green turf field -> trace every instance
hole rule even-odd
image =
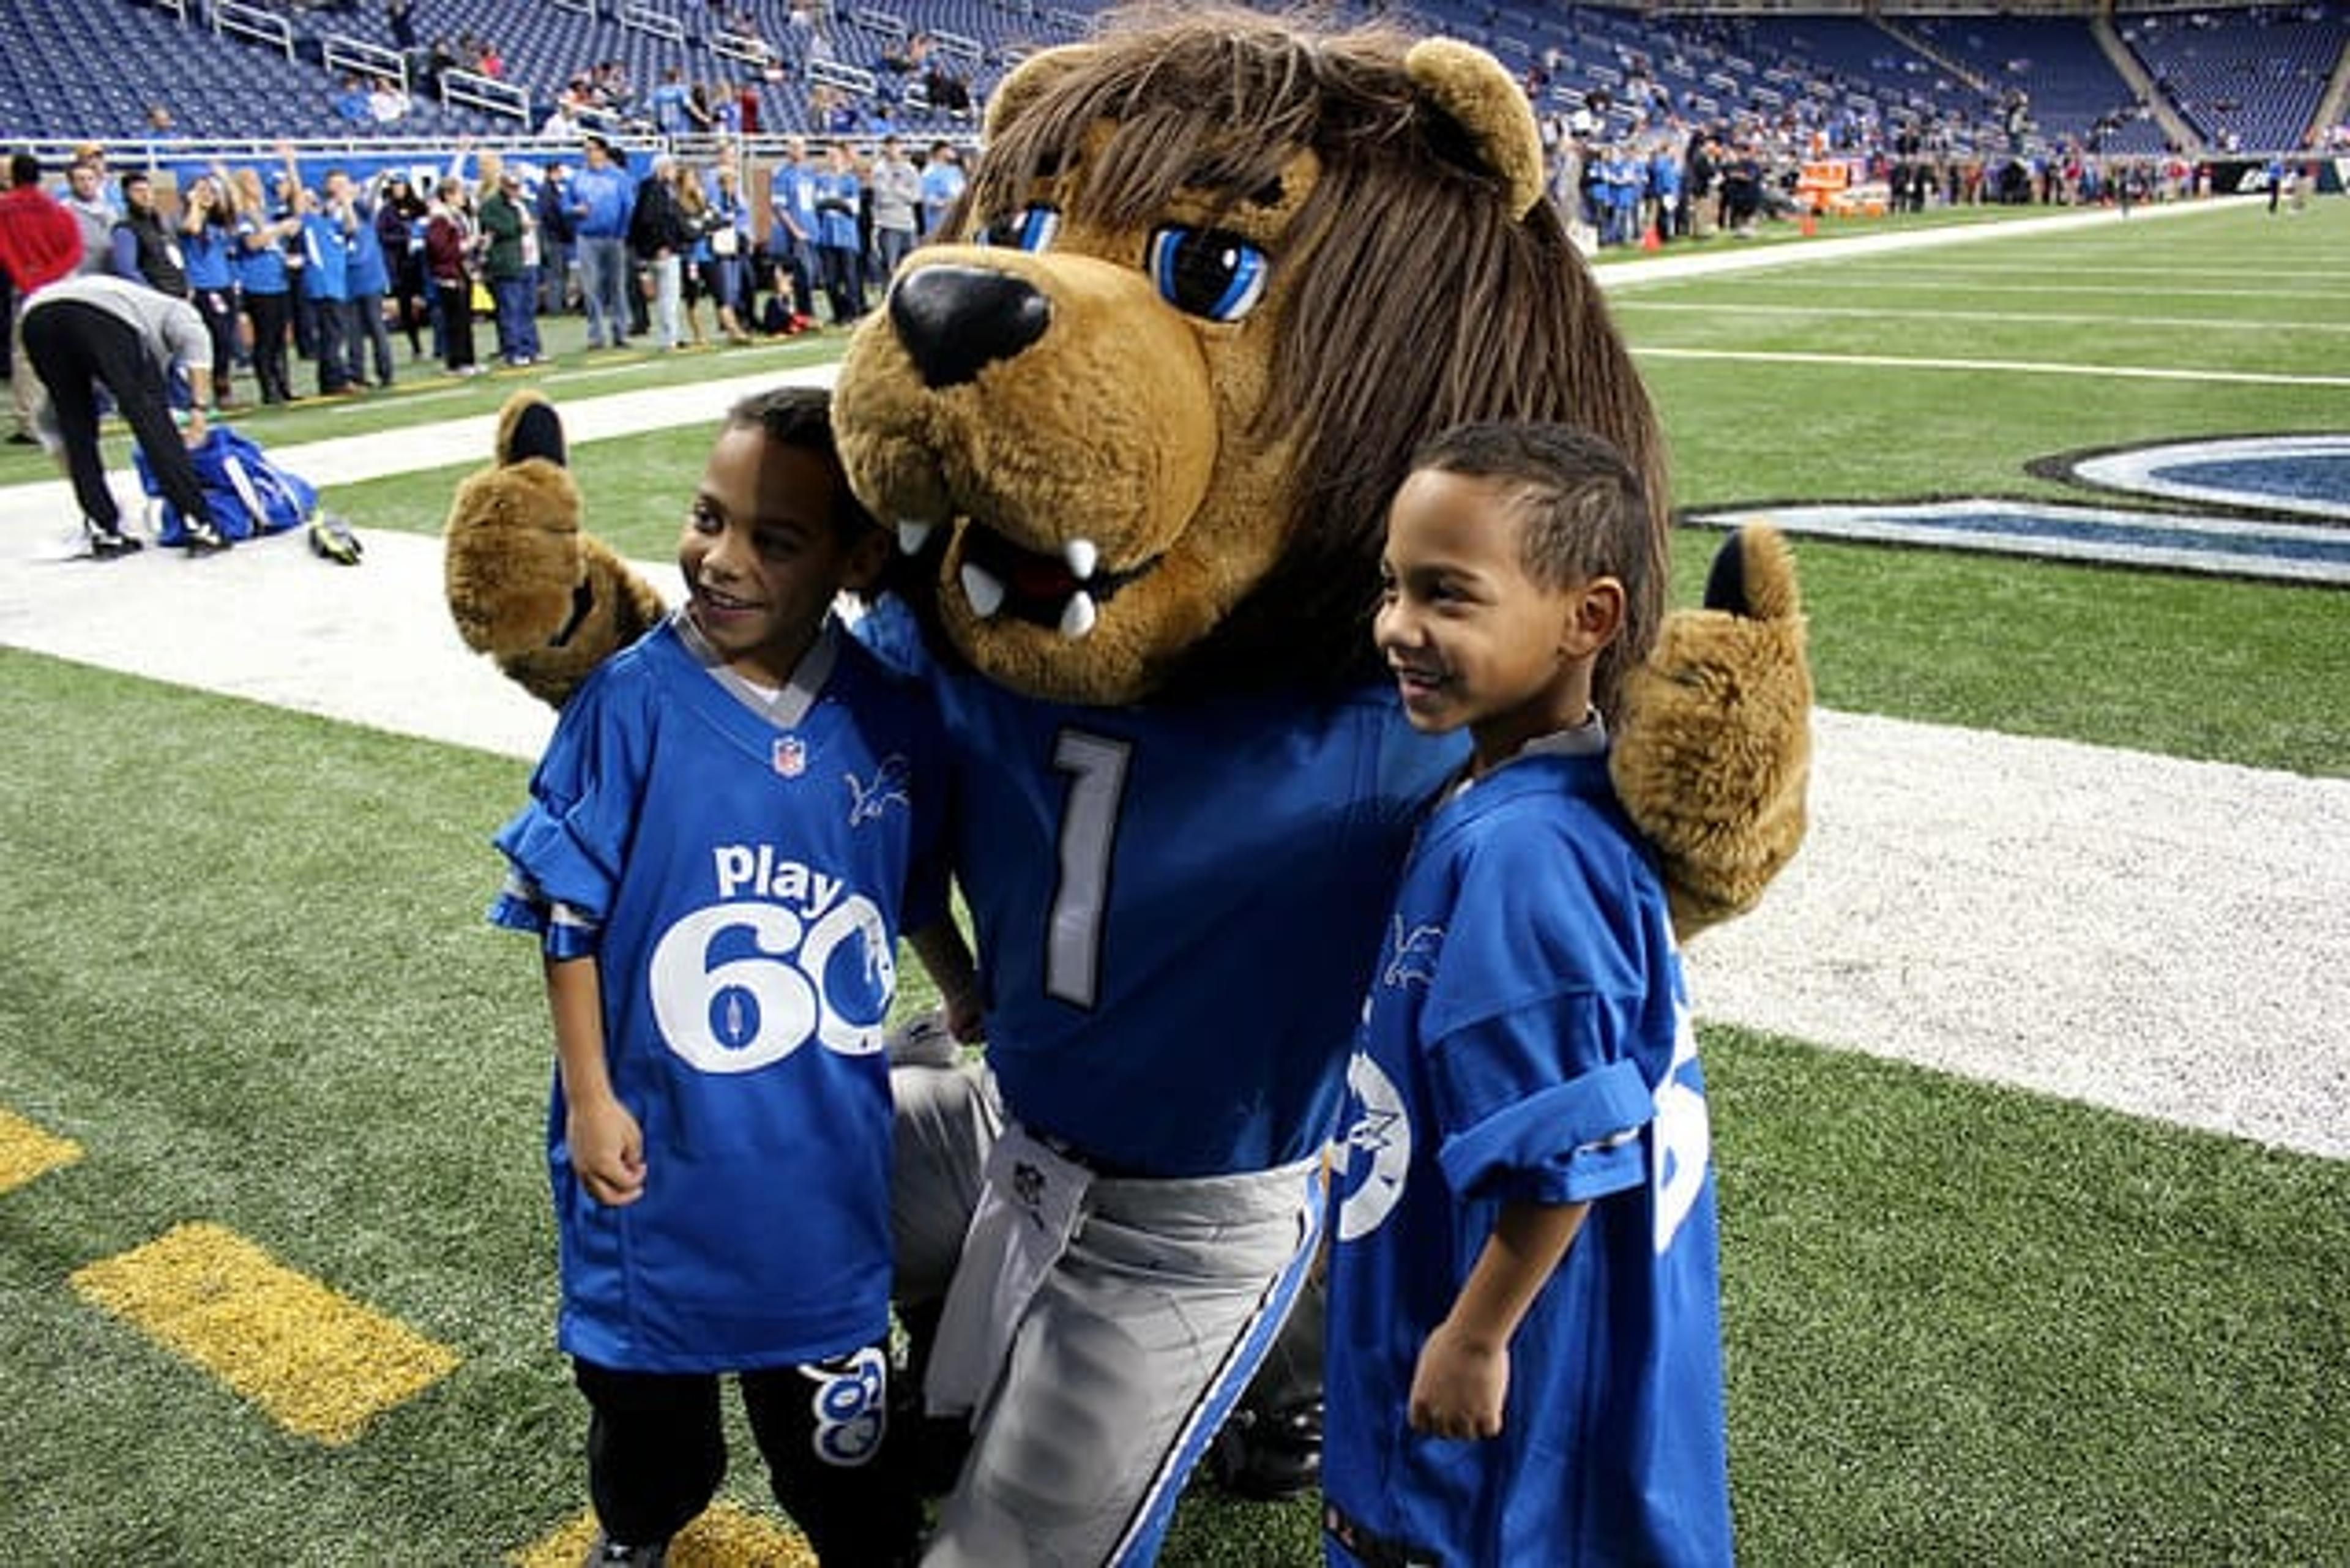
[[[525,764],[0,649],[10,756],[0,794],[0,1561],[10,1564],[491,1563],[526,1554],[578,1517],[581,1408],[550,1342],[554,1267],[540,1146],[549,1057],[534,957],[479,918],[498,874],[484,837],[520,797]],[[2350,1167],[1719,1026],[1704,1033],[1721,1200],[1733,1481],[1742,1557],[1756,1563],[2350,1563],[2340,1495],[2350,1463]],[[1616,306],[1666,416],[1682,503],[2063,492],[2022,469],[2035,456],[2135,440],[2350,428],[2341,278],[2350,275],[2350,202],[2328,198],[2290,222],[2248,207],[2207,216],[1620,289]],[[2341,592],[1851,545],[1801,545],[1822,701],[1835,708],[2337,776],[2350,775],[2350,597]],[[448,1369],[322,1439],[129,1326],[93,1271],[193,1220],[219,1226],[449,1355]],[[679,430],[577,447],[593,526],[636,556],[666,556],[709,435]],[[1312,1510],[1192,1497],[1164,1560],[1260,1568],[1319,1562]],[[240,421],[268,445],[488,410],[513,383],[491,379]],[[806,360],[828,342],[635,363],[566,357],[542,380],[557,399]],[[455,470],[328,488],[365,530],[436,528]],[[217,1259],[162,1278],[159,1292],[201,1328],[229,1278]],[[382,1363],[362,1356],[319,1383],[363,1400]],[[728,1497],[769,1514],[741,1440]],[[1690,531],[1679,541],[1685,593],[1711,536]],[[219,1332],[249,1341],[282,1324],[239,1319]],[[294,1302],[294,1339],[330,1320]],[[0,484],[45,473],[11,452]]]

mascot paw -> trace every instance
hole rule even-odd
[[[1791,554],[1775,530],[1751,526],[1730,536],[1719,550],[1707,585],[1706,607],[1669,616],[1649,659],[1627,675],[1622,725],[1610,762],[1617,788],[1629,815],[1659,851],[1678,932],[1682,939],[1749,909],[1799,846],[1804,829],[1810,746],[1811,683],[1805,651],[1805,626]]]
[[[581,532],[582,498],[567,468],[561,423],[553,407],[536,392],[523,391],[511,398],[500,413],[494,463],[460,483],[444,529],[445,596],[453,621],[467,646],[494,657],[503,670],[534,695],[557,707],[603,659],[633,640],[658,620],[663,610],[658,595],[608,546]]]

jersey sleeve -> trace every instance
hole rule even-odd
[[[647,719],[639,683],[607,670],[584,686],[565,707],[556,732],[531,778],[528,802],[493,839],[509,864],[509,880],[488,914],[494,924],[539,933],[551,957],[568,958],[594,950],[595,932],[608,913],[638,814],[645,770]]]
[[[1491,845],[1465,864],[1423,1022],[1425,1064],[1439,1126],[1438,1159],[1450,1187],[1465,1197],[1553,1204],[1590,1201],[1646,1179],[1640,1131],[1654,1116],[1654,1095],[1635,1057],[1633,1041],[1651,1012],[1641,923],[1627,917],[1627,889],[1607,874],[1608,858],[1544,846],[1531,852],[1553,862],[1529,876],[1523,846],[1505,855]]]

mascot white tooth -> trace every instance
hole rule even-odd
[[[1648,481],[1659,561],[1667,549],[1666,456],[1652,409],[1594,282],[1544,201],[1534,118],[1509,74],[1475,48],[1379,31],[1319,32],[1251,13],[1146,14],[1023,63],[990,102],[986,148],[955,229],[916,253],[850,344],[834,395],[840,447],[859,497],[914,550],[915,585],[873,635],[931,671],[956,748],[957,859],[984,971],[988,1068],[899,1070],[899,1272],[901,1308],[930,1336],[932,1403],[968,1414],[972,1443],[926,1559],[943,1563],[1141,1562],[1156,1553],[1184,1479],[1231,1411],[1306,1280],[1321,1225],[1317,1172],[1394,881],[1420,809],[1461,752],[1409,730],[1367,636],[1384,507],[1421,439],[1471,419],[1565,421],[1610,438]],[[1599,683],[1624,805],[1660,854],[1683,936],[1752,905],[1802,837],[1809,691],[1793,569],[1775,538],[1746,535],[1716,576],[1735,602],[1675,616],[1639,605]],[[468,480],[449,522],[451,607],[470,640],[506,659],[564,631],[559,661],[577,679],[634,623],[641,586],[598,556],[516,569],[514,553],[577,551],[576,497],[523,460]]]

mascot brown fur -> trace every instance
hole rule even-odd
[[[1663,444],[1654,412],[1593,280],[1542,194],[1542,155],[1530,108],[1499,63],[1469,47],[1375,29],[1330,35],[1250,13],[1190,10],[1135,17],[1023,63],[990,101],[986,152],[946,234],[911,256],[850,344],[835,389],[835,422],[852,485],[912,556],[908,594],[956,699],[998,716],[958,742],[968,779],[1050,803],[1074,792],[1051,751],[990,753],[1068,724],[1117,733],[1123,719],[1182,734],[1189,712],[1328,714],[1381,678],[1368,636],[1385,507],[1423,439],[1469,420],[1561,421],[1611,439],[1646,479],[1660,564],[1669,514]],[[1803,835],[1809,689],[1794,570],[1776,537],[1750,532],[1723,551],[1709,609],[1666,617],[1659,598],[1629,606],[1617,656],[1596,673],[1624,807],[1659,851],[1682,935],[1752,906]],[[972,1460],[940,1517],[938,1563],[1147,1558],[1196,1448],[1134,1412],[1213,1408],[1209,1380],[1248,1376],[1251,1321],[1191,1324],[1192,1360],[1178,1369],[1125,1351],[1064,1369],[1056,1360],[1134,1342],[1049,1292],[1019,1324],[1015,1361],[1051,1407],[1052,1443],[1009,1380],[985,1400]],[[467,639],[551,702],[646,619],[653,596],[577,533],[579,502],[540,455],[500,462],[461,490],[448,524],[450,606]],[[1255,1157],[1171,1173],[1132,1150],[1187,1114],[1147,1094],[1118,1113],[1097,1063],[1136,1056],[1131,1014],[1107,1005],[1055,1014],[1056,1040],[994,1040],[1005,1105],[992,1114],[972,1075],[910,1068],[930,1083],[899,1085],[901,1127],[1029,1121],[1021,1089],[1088,1079],[1097,1125],[1050,1127],[1139,1208],[1198,1169],[1243,1182],[1284,1177],[1314,1128],[1276,1127]],[[1328,1081],[1360,992],[1315,997],[1313,1020],[1275,1039],[1243,1008],[1227,1033],[1150,1059],[1161,1084],[1223,1098],[1236,1125],[1268,1115],[1267,1059]],[[1225,933],[1180,926],[1185,891],[1151,907],[1122,869],[1090,918],[1124,925],[1177,990],[1293,986],[1277,948],[1234,957]],[[1348,802],[1276,824],[1250,797],[1184,805],[1186,819],[1249,822],[1281,843],[1292,887],[1339,924],[1379,917],[1328,871]],[[972,900],[1023,931],[1044,931],[1052,910],[1004,896],[1070,852],[1043,819],[984,846],[1003,882]],[[992,1264],[962,1258],[967,1209],[935,1216],[959,1295]],[[1223,1293],[1278,1315],[1295,1291],[1294,1262]],[[1218,846],[1225,859],[1180,871],[1193,882],[1244,886],[1263,866]],[[922,1248],[905,1226],[920,1171],[900,1145],[899,1272]],[[1395,833],[1353,873],[1392,874],[1405,844]]]

